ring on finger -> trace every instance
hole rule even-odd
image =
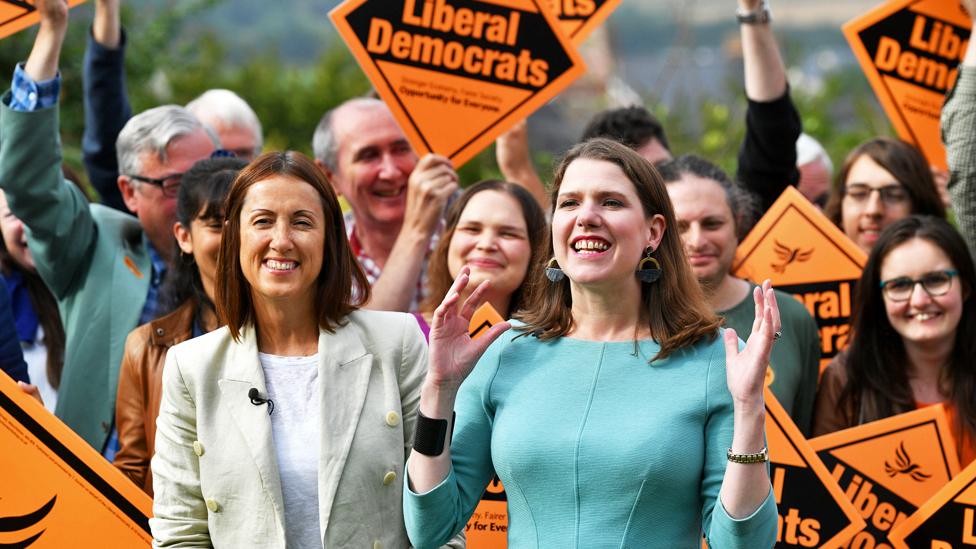
[[[782,331],[775,331],[773,335],[774,340],[777,340],[781,338],[782,336]]]

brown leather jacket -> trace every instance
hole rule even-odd
[[[120,447],[113,464],[152,497],[153,493],[150,459],[154,453],[155,432],[162,391],[162,374],[166,353],[169,348],[191,338],[195,307],[191,300],[167,315],[136,328],[128,335],[120,368],[118,392],[116,402],[116,423]]]

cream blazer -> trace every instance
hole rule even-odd
[[[163,373],[163,396],[157,424],[156,452],[152,462],[155,496],[151,526],[154,547],[285,548],[283,501],[267,405],[252,406],[247,394],[252,387],[267,395],[253,327],[244,328],[240,344],[233,341],[226,327],[170,348]],[[427,348],[415,318],[404,313],[354,311],[334,333],[320,331],[318,346],[321,407],[319,418],[322,440],[308,442],[320,446],[318,481],[320,525],[323,548],[407,548],[409,544],[402,517],[403,466],[412,443],[421,384],[426,372]]]

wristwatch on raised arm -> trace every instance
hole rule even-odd
[[[761,0],[754,10],[750,11],[743,10],[741,7],[736,9],[736,18],[739,24],[766,24],[770,22],[772,18],[767,0]]]

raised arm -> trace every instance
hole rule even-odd
[[[99,194],[103,204],[124,212],[128,212],[118,187],[118,166],[115,146],[117,137],[124,125],[132,115],[125,84],[124,59],[125,38],[121,28],[119,0],[96,0],[94,20],[85,53],[83,71],[83,91],[85,122],[82,145],[83,160],[91,183]]]
[[[57,102],[60,84],[58,66],[61,46],[67,29],[68,7],[66,0],[40,0],[35,4],[41,16],[40,27],[27,63],[15,69],[12,91],[3,96],[0,107],[0,187],[4,189],[11,211],[28,227],[29,245],[39,272],[56,297],[63,298],[81,270],[87,266],[96,235],[87,200],[77,188],[64,180],[61,171],[61,154]]]
[[[790,98],[784,63],[770,23],[764,14],[768,14],[766,0],[736,0],[739,14],[745,15],[746,21],[740,23],[745,85],[748,104],[746,119],[746,134],[739,153],[737,178],[761,197],[764,212],[787,187],[799,182],[799,172],[796,166],[795,144],[802,130],[801,120]]]
[[[528,140],[527,121],[523,120],[496,139],[495,148],[497,164],[504,178],[523,187],[530,192],[544,211],[548,211],[549,201],[545,186],[532,163]]]
[[[971,40],[959,69],[959,75],[954,87],[949,91],[941,116],[942,136],[946,146],[947,161],[950,172],[950,180],[948,186],[951,203],[955,213],[959,228],[974,258],[976,258],[976,44]],[[976,15],[976,0],[963,0],[964,5],[970,14]]]
[[[767,279],[762,288],[754,288],[756,319],[745,346],[740,352],[736,331],[729,329],[723,334],[725,343],[727,384],[733,405],[733,433],[729,453],[739,455],[757,454],[765,449],[765,411],[763,393],[765,374],[775,336],[781,328],[779,312],[775,296]],[[769,512],[770,507],[775,510],[775,504],[769,501],[771,492],[766,462],[743,463],[729,455],[719,496],[724,513],[734,520],[741,520],[753,515],[758,511]],[[714,459],[722,448],[709,448],[709,458]],[[771,516],[767,524],[772,526],[771,537],[775,537],[775,518]],[[718,511],[712,510],[713,533]]]
[[[458,189],[458,177],[448,159],[438,155],[429,154],[421,158],[409,178],[406,209],[402,227],[381,274],[371,289],[371,297],[366,309],[408,312],[417,291],[417,282],[425,265],[425,260],[433,235],[438,229],[448,200]]]

